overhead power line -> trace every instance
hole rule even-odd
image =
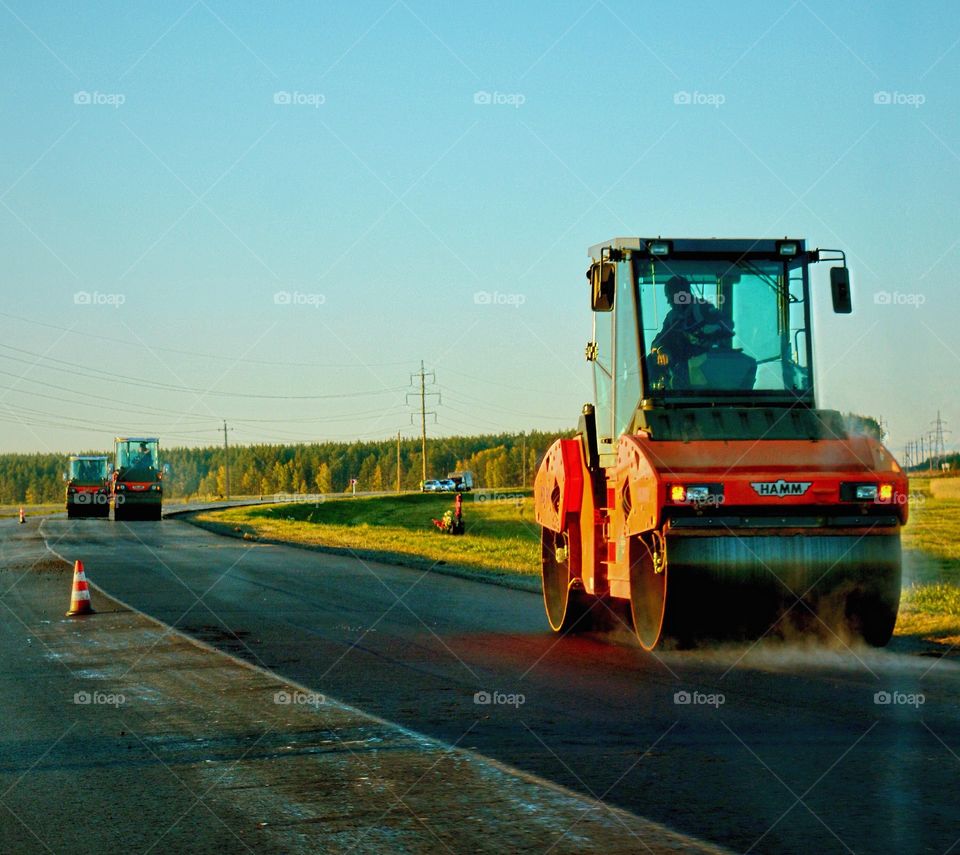
[[[152,351],[164,352],[210,360],[217,360],[238,363],[280,367],[298,367],[338,369],[381,367],[409,365],[412,360],[374,363],[356,363],[352,364],[262,360],[245,357],[238,357],[222,354],[198,352],[154,345],[107,336],[98,331],[94,334],[82,332],[76,330],[7,313],[0,311],[0,316],[69,334],[83,338],[88,341],[93,337],[98,341],[108,341],[130,347]]]
[[[4,354],[0,354],[0,358],[47,370],[58,371],[70,375],[134,386],[141,388],[150,388],[203,397],[210,396],[246,399],[279,400],[335,400],[356,397],[366,397],[404,391],[402,387],[324,395],[274,395],[193,388],[133,377],[112,372],[105,372],[94,369],[78,370],[73,363],[7,345],[0,344],[1,347],[32,356],[33,360],[22,359]],[[40,359],[59,364],[49,365],[41,364]]]

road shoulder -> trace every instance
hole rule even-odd
[[[40,532],[20,531],[20,550],[5,550],[2,602],[17,615],[0,630],[6,673],[2,691],[22,714],[4,739],[8,751],[0,775],[9,822],[0,823],[2,851],[92,851],[159,848],[199,852],[420,851],[659,852],[717,851],[705,844],[482,757],[375,718],[196,641],[108,597],[94,586],[95,616],[74,621],[63,617],[70,588],[69,566],[40,551]]]

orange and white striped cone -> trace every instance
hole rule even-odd
[[[23,507],[19,507],[19,524],[23,524],[26,522],[25,513]]]
[[[89,588],[85,575],[83,563],[77,559],[74,569],[70,610],[65,615],[69,617],[87,615],[95,613],[92,606]]]

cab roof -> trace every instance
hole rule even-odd
[[[68,460],[109,460],[109,456],[105,455],[70,455]]]
[[[159,442],[159,439],[155,437],[119,437],[119,436],[115,438],[115,442]]]
[[[777,255],[779,243],[796,243],[799,254],[805,250],[805,240],[800,238],[675,238],[659,237],[616,237],[590,247],[588,252],[592,259],[599,260],[602,249],[631,250],[646,252],[650,243],[671,243],[671,254],[680,253],[716,253],[721,255],[732,254],[760,254]]]

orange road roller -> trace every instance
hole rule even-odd
[[[542,593],[550,626],[557,633],[595,631],[619,620],[631,624],[641,646],[649,651],[668,641],[681,647],[716,638],[757,638],[789,628],[882,646],[890,640],[897,617],[901,583],[900,531],[908,516],[908,478],[878,436],[852,429],[839,412],[817,408],[815,397],[810,274],[812,265],[828,261],[833,311],[846,315],[852,311],[849,273],[842,250],[807,249],[803,239],[667,239],[617,238],[591,248],[588,281],[595,328],[585,356],[593,364],[594,401],[584,406],[575,438],[556,440],[543,459],[535,481],[536,518],[542,529]]]

